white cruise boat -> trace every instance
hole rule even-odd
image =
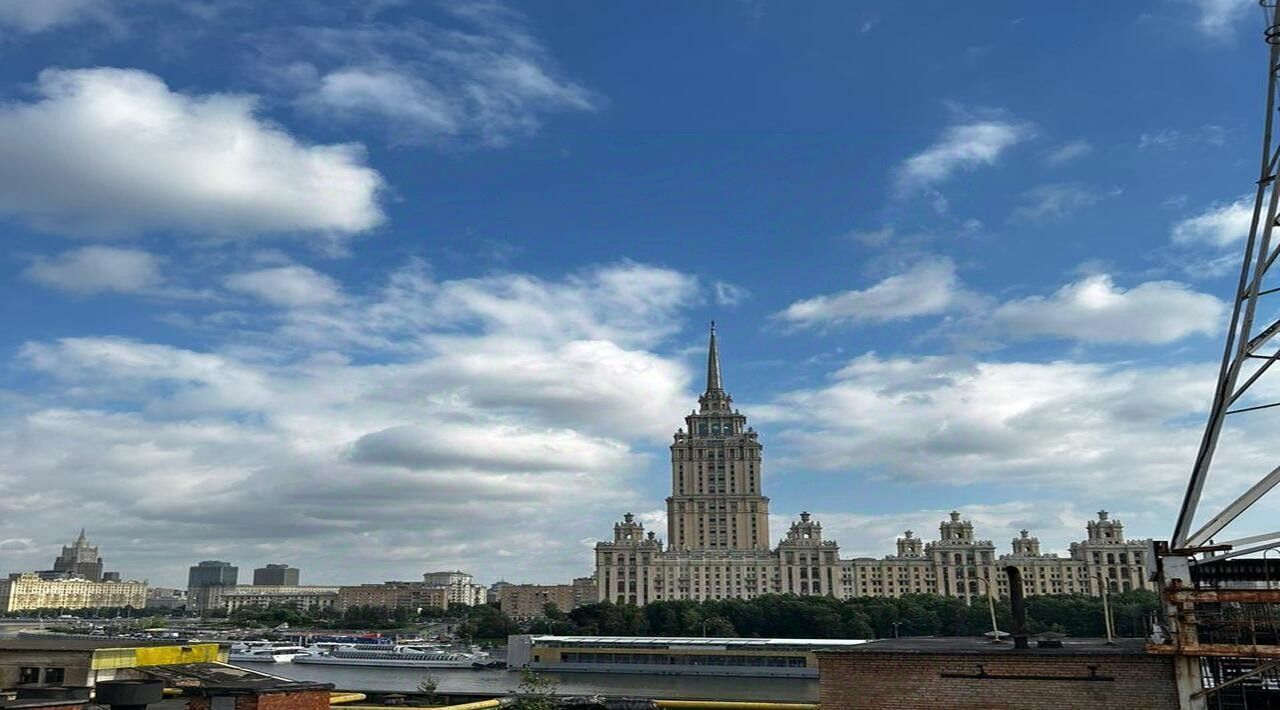
[[[284,663],[292,661],[296,656],[307,652],[306,648],[294,645],[273,644],[262,642],[245,642],[232,645],[228,659],[231,663],[240,662],[263,663]]]
[[[310,653],[293,657],[293,663],[359,666],[429,668],[461,668],[488,667],[493,663],[488,654],[481,652],[469,652],[450,651],[434,645],[404,645],[388,646],[355,645],[339,647],[320,654]]]

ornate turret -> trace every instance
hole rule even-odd
[[[973,542],[973,526],[971,522],[961,519],[961,514],[957,511],[952,511],[949,516],[949,520],[941,523],[939,527],[940,533],[940,541],[949,542]]]
[[[1030,536],[1029,530],[1023,529],[1020,532],[1019,537],[1012,540],[1012,544],[1013,554],[1017,556],[1029,556],[1036,557],[1041,556],[1040,545],[1038,538]]]
[[[813,520],[811,514],[807,511],[801,513],[799,521],[791,524],[790,528],[781,544],[785,546],[792,545],[822,545],[822,527],[820,523]]]
[[[1110,518],[1107,510],[1099,510],[1097,514],[1097,520],[1087,522],[1088,542],[1101,543],[1124,543],[1123,523],[1119,520]]]
[[[923,554],[923,542],[920,538],[914,537],[913,530],[906,530],[901,538],[897,538],[897,553],[899,557],[921,557]]]

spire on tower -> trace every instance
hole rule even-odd
[[[76,541],[76,546],[83,546],[86,542],[86,532],[83,526]]]
[[[720,366],[716,336],[715,322],[711,320],[707,372],[707,393],[722,392],[723,390],[721,378]]]

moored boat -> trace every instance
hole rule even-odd
[[[300,646],[267,643],[263,642],[247,642],[233,644],[229,654],[228,660],[233,663],[239,662],[260,663],[286,663],[294,659],[297,655],[306,653],[307,649]]]
[[[293,663],[359,666],[428,668],[463,668],[486,667],[491,661],[487,653],[451,651],[434,645],[399,645],[392,647],[373,647],[366,645],[337,647],[327,652],[302,654],[293,658]]]

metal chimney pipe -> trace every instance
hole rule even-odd
[[[1011,609],[1013,617],[1013,628],[1011,633],[1013,637],[1016,649],[1029,649],[1028,636],[1026,628],[1026,610],[1020,571],[1016,566],[1005,566],[1004,570],[1008,578]]]

